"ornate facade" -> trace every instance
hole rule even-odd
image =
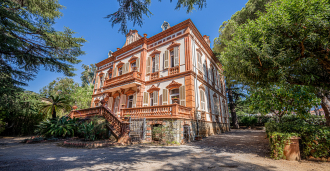
[[[199,132],[205,136],[223,131],[227,131],[229,127],[228,112],[222,66],[211,50],[209,37],[205,35],[203,37],[190,19],[170,27],[164,27],[162,32],[148,38],[146,33],[140,36],[136,30],[131,30],[126,36],[126,40],[124,46],[116,51],[110,53],[108,58],[96,64],[97,68],[97,77],[92,98],[91,109],[101,105],[101,100],[104,99],[108,108],[119,118],[130,116],[137,117],[141,117],[151,121],[156,120],[174,119],[181,120],[183,125],[189,126],[191,131],[196,135],[196,121],[203,121],[199,126]]]

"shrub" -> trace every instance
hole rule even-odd
[[[64,116],[64,117],[59,118],[55,118],[49,119],[40,123],[37,127],[36,132],[37,134],[47,138],[51,137],[62,138],[69,137],[73,137],[75,132],[77,131],[78,123],[78,119],[73,119]]]
[[[311,118],[303,119],[298,118],[294,116],[292,116],[285,119],[283,117],[281,123],[277,123],[273,121],[266,123],[266,129],[267,135],[270,139],[271,146],[274,146],[274,141],[271,140],[274,135],[287,134],[294,134],[301,137],[300,144],[300,149],[302,152],[302,156],[306,157],[308,156],[312,156],[316,158],[319,157],[330,157],[330,128],[322,125],[315,125],[310,123]]]
[[[78,133],[79,132],[85,140],[89,141],[93,141],[99,139],[105,139],[109,138],[109,131],[107,127],[106,126],[107,121],[103,118],[99,117],[94,117],[89,120],[91,121],[86,121],[80,125]]]
[[[241,123],[246,126],[255,126],[256,125],[258,120],[257,119],[256,117],[250,116],[246,116],[242,118]]]

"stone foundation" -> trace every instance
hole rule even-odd
[[[180,119],[147,119],[146,126],[144,141],[151,142],[155,140],[155,137],[153,137],[153,127],[160,126],[162,126],[164,129],[163,141],[168,141],[172,142],[174,141],[182,144],[183,143],[187,142],[194,141],[195,138],[197,133],[197,125],[196,121]],[[203,137],[207,137],[216,134],[221,134],[221,133],[229,131],[229,124],[225,124],[213,122],[199,121],[198,123],[199,131],[199,135]]]

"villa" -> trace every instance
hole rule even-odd
[[[138,135],[142,140],[151,141],[154,139],[152,131],[155,127],[172,125],[174,140],[181,143],[185,141],[193,140],[197,136],[207,136],[227,131],[229,131],[229,121],[224,79],[222,66],[210,47],[210,43],[209,36],[202,36],[191,20],[189,19],[171,27],[166,21],[161,27],[162,31],[148,39],[147,34],[139,35],[137,30],[130,30],[126,36],[126,40],[123,47],[114,52],[110,51],[107,58],[96,64],[97,68],[97,74],[92,99],[91,108],[70,112],[70,117],[86,117],[94,115],[103,115],[109,122],[110,128],[113,134],[118,138],[133,134],[132,119],[139,119]]]

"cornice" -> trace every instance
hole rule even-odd
[[[149,93],[156,91],[159,91],[160,89],[160,88],[153,85],[146,91]]]
[[[169,50],[173,48],[181,45],[180,43],[177,43],[173,41],[169,47],[166,49]]]

